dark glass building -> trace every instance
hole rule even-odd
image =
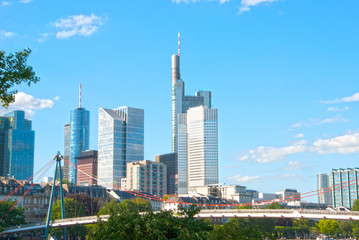
[[[173,194],[177,194],[177,192],[178,192],[176,188],[178,185],[178,177],[177,154],[175,153],[170,153],[168,154],[164,154],[158,155],[155,157],[155,161],[160,163],[164,163],[166,165],[167,169],[166,181],[167,183],[167,189],[166,193],[170,195]]]
[[[32,121],[25,119],[25,111],[14,111],[0,118],[0,176],[9,176],[21,180],[25,180],[33,175],[34,161],[34,145],[35,133],[32,129]]]
[[[85,110],[85,108],[77,108],[71,111],[70,120],[70,151],[69,160],[72,164],[77,165],[76,157],[81,156],[81,152],[85,151],[89,149],[89,120],[90,122],[89,115],[89,111]],[[69,165],[69,182],[76,184],[77,182],[77,172],[75,168]]]

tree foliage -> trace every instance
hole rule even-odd
[[[0,204],[0,232],[4,230],[4,228],[6,228],[12,226],[20,225],[25,223],[24,210],[22,207],[19,206],[15,207],[11,212],[10,210],[15,203],[15,202],[8,200],[7,200]]]
[[[23,51],[19,51],[13,54],[6,55],[5,51],[0,51],[0,99],[3,107],[8,107],[9,104],[15,101],[15,96],[13,95],[17,93],[17,90],[14,90],[13,87],[20,84],[24,82],[29,86],[33,83],[37,83],[40,79],[35,74],[32,67],[27,65],[27,59],[31,53],[31,49],[24,49]]]
[[[325,219],[321,219],[316,225],[320,231],[321,232],[327,235],[333,236],[339,233],[339,226],[338,221],[330,219],[324,220]]]
[[[80,203],[80,204],[83,208],[86,216],[92,216],[96,215],[102,206],[101,206],[102,204],[97,200],[91,197],[84,193],[78,193],[76,194],[70,194],[66,197],[72,199],[73,199]]]
[[[136,201],[123,201],[122,203],[118,203],[111,201],[102,208],[99,213],[110,213],[110,216],[107,222],[100,221],[100,222],[92,227],[88,235],[88,239],[153,239],[199,239],[207,239],[213,227],[208,221],[193,218],[193,214],[199,210],[194,206],[187,209],[183,209],[181,215],[184,217],[177,217],[173,216],[172,212],[166,211],[158,213],[153,213],[151,209],[147,212],[139,211]]]
[[[77,201],[71,198],[64,198],[65,216],[66,218],[81,217],[85,216],[85,211],[81,204]],[[66,230],[66,235],[69,236],[73,237],[74,239],[78,239],[78,237],[81,237],[86,235],[86,228],[83,226],[73,226],[71,227],[67,227]],[[62,219],[61,212],[61,202],[62,201],[58,200],[54,203],[51,214],[51,220]],[[63,235],[63,229],[61,228],[54,228],[56,229],[51,229],[50,233],[60,239]]]
[[[357,199],[353,202],[353,206],[351,210],[354,211],[359,211],[359,199]]]

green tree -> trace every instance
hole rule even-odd
[[[23,51],[19,51],[13,54],[6,55],[5,51],[0,51],[0,99],[3,107],[8,107],[9,104],[15,101],[15,96],[13,95],[17,93],[17,90],[13,90],[13,87],[20,84],[24,82],[29,86],[33,83],[35,83],[40,80],[35,74],[31,66],[27,66],[27,59],[31,53],[31,49],[24,49]]]
[[[353,206],[351,210],[354,211],[359,211],[359,199],[357,199],[353,202]]]
[[[339,233],[339,226],[338,221],[330,219],[324,220],[325,219],[321,219],[316,225],[320,231],[321,232],[324,234],[328,235],[333,236]]]
[[[12,226],[20,225],[25,223],[24,210],[22,207],[14,207],[11,212],[10,209],[14,206],[15,202],[8,200],[7,200],[0,204],[0,232],[4,230],[4,228]]]
[[[79,202],[83,207],[86,216],[93,216],[97,214],[97,213],[100,209],[102,204],[97,200],[88,196],[87,194],[83,193],[79,193],[75,194],[69,194],[67,197],[75,200]]]
[[[86,215],[84,209],[81,204],[77,201],[73,199],[69,198],[64,198],[65,217],[68,218],[78,217],[82,217]],[[86,228],[83,226],[74,226],[70,227],[66,227],[66,235],[71,237],[75,239],[81,238],[86,235]],[[61,214],[61,202],[62,201],[58,200],[54,203],[51,214],[51,220],[53,220],[62,219]],[[63,229],[61,228],[55,228],[50,230],[50,233],[58,238],[62,238],[63,233]]]
[[[345,238],[352,236],[352,229],[353,231],[351,223],[348,221],[340,221],[338,225],[339,225],[339,232],[342,237],[347,237]]]
[[[209,222],[201,219],[194,219],[193,214],[199,210],[194,207],[182,210],[181,217],[175,217],[172,212],[166,211],[155,213],[150,210],[146,212],[141,211],[140,215],[138,209],[132,207],[133,201],[125,201],[120,204],[112,203],[105,205],[103,209],[100,210],[100,212],[104,210],[104,208],[112,209],[109,219],[105,222],[101,221],[92,227],[88,235],[88,239],[150,239],[182,239],[186,240],[195,239],[199,240],[208,238],[210,232],[213,228]],[[125,208],[125,206],[129,206],[131,208]]]

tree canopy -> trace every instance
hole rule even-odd
[[[18,92],[13,87],[22,83],[26,83],[29,87],[33,83],[39,82],[40,78],[36,76],[35,72],[34,72],[32,67],[27,65],[27,60],[31,52],[31,49],[24,49],[23,51],[19,51],[13,54],[6,55],[6,51],[0,51],[0,99],[3,107],[8,107],[10,103],[15,102],[15,96],[13,95]]]
[[[10,211],[11,207],[15,204],[15,202],[8,200],[7,200],[0,204],[0,232],[4,230],[4,228],[17,225],[23,224],[25,223],[24,210],[23,208],[19,206],[15,207],[12,211]]]

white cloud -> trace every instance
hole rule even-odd
[[[309,146],[305,140],[298,141],[288,146],[278,148],[270,147],[264,147],[262,146],[252,150],[248,150],[247,154],[240,157],[240,159],[244,161],[249,159],[259,163],[267,163],[276,161],[280,161],[286,158],[291,155],[307,152],[310,152],[320,154],[346,154],[359,153],[359,132],[349,132],[344,135],[326,139],[318,139]],[[294,170],[295,167],[299,167],[296,162],[289,162],[287,168],[291,168]]]
[[[58,97],[53,98],[55,99],[43,99],[35,98],[34,96],[27,94],[23,92],[18,92],[15,96],[15,102],[9,105],[10,106],[6,109],[2,107],[0,109],[0,115],[4,115],[6,113],[11,112],[15,110],[24,110],[26,114],[26,118],[31,119],[34,115],[36,110],[44,109],[48,108],[52,108],[55,102],[58,98]]]
[[[239,174],[234,176],[228,177],[229,182],[230,181],[234,181],[239,184],[251,182],[252,183],[256,182],[260,182],[261,180],[260,176],[243,176]]]
[[[310,119],[310,120],[306,122],[302,122],[296,123],[291,126],[291,128],[307,127],[314,126],[319,126],[319,125],[335,123],[342,122],[346,122],[349,120],[345,119],[344,119],[339,116],[338,116],[334,118],[318,119]]]
[[[350,108],[346,106],[342,108],[334,107],[330,107],[329,106],[328,111],[335,112],[340,112],[345,111],[350,109]]]
[[[51,35],[48,33],[45,33],[41,34],[39,40],[38,38],[38,42],[43,42]]]
[[[299,153],[305,152],[307,151],[306,140],[303,140],[295,142],[289,146],[279,148],[269,147],[265,147],[261,146],[256,149],[253,150],[249,150],[247,155],[242,156],[241,158],[250,159],[260,163],[267,163],[271,162],[278,161],[285,159],[287,156]]]
[[[0,38],[10,38],[16,36],[17,34],[13,32],[9,32],[5,31],[1,30],[3,31],[0,31]]]
[[[21,3],[27,4],[35,0],[20,0]]]
[[[298,133],[300,134],[297,134],[293,137],[296,138],[304,138],[304,134],[302,133]]]
[[[283,174],[277,177],[280,179],[284,179],[298,181],[302,181],[303,179],[303,177],[299,176],[296,174]]]
[[[324,100],[326,101],[321,100],[320,103],[327,104],[339,103],[346,102],[354,102],[359,101],[359,92],[358,92],[354,94],[353,95],[341,98],[339,98],[332,100]]]
[[[299,161],[289,161],[285,167],[282,169],[287,170],[300,170],[304,168],[300,163]]]
[[[1,6],[6,6],[11,5],[11,2],[6,1],[2,1]]]
[[[250,10],[252,6],[253,7],[256,6],[260,4],[264,4],[267,3],[267,4],[278,1],[279,0],[242,0],[239,9],[240,13],[242,13]]]
[[[314,151],[320,154],[332,154],[330,153],[345,154],[355,153],[359,152],[359,133],[350,133],[345,135],[336,137],[329,139],[320,139],[316,140],[313,144],[313,151]]]
[[[56,33],[56,37],[60,39],[68,38],[72,37],[76,35],[83,36],[90,36],[95,33],[98,29],[98,27],[103,24],[102,23],[103,19],[100,17],[93,14],[89,15],[76,15],[70,16],[66,18],[62,18],[55,21],[53,24],[56,28],[61,29]]]

